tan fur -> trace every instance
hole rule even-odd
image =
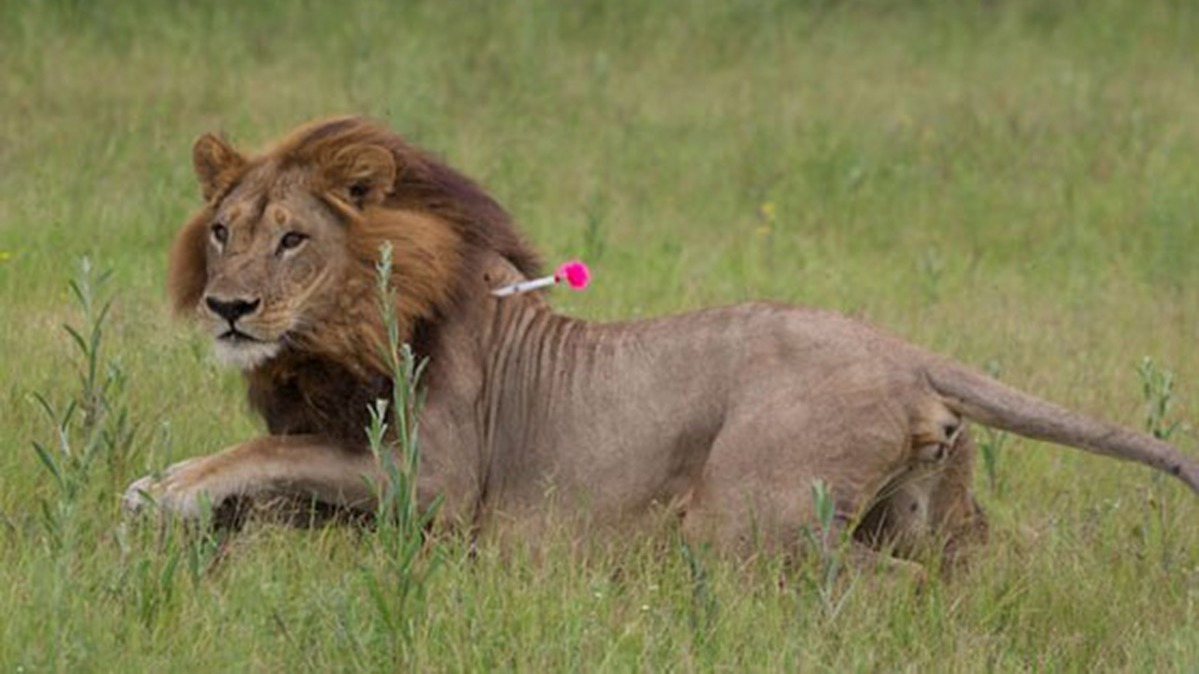
[[[396,257],[392,276],[403,335],[430,363],[425,382],[419,492],[424,503],[440,495],[444,523],[526,532],[549,511],[584,513],[586,521],[620,523],[666,508],[678,511],[686,534],[735,549],[791,546],[813,522],[811,484],[820,479],[830,486],[838,525],[852,531],[860,546],[904,554],[985,537],[986,525],[970,491],[974,452],[965,419],[1154,466],[1199,489],[1197,466],[1164,442],[1108,425],[1029,396],[832,311],[752,304],[636,323],[592,324],[555,314],[537,294],[495,299],[488,289],[536,274],[537,262],[501,208],[473,183],[369,119],[341,118],[305,125],[262,155],[248,159],[212,135],[197,141],[194,161],[206,204],[178,235],[170,257],[170,292],[177,311],[198,317],[215,336],[218,353],[245,369],[251,403],[265,418],[271,435],[175,466],[162,479],[142,478],[126,493],[126,505],[138,510],[149,493],[165,510],[191,516],[201,493],[218,502],[237,497],[300,496],[350,508],[370,508],[364,478],[380,478],[365,448],[366,405],[390,391],[373,273],[381,243],[391,243]]]

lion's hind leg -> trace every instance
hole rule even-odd
[[[765,426],[755,414],[742,425],[727,425],[714,444],[683,518],[683,534],[743,553],[802,550],[810,532],[848,541],[851,561],[890,568],[921,557],[925,550],[934,554],[978,537],[986,528],[970,492],[974,451],[968,430],[956,416],[930,415],[931,425],[909,417],[907,423],[895,423],[896,415],[867,407],[857,415],[792,415],[793,428],[804,429],[805,435],[789,434],[786,426]],[[833,531],[823,532],[816,512],[813,485],[823,483],[834,504]],[[830,423],[835,418],[850,419],[853,423]]]
[[[930,518],[934,533],[942,543],[942,551],[947,561],[952,562],[960,561],[963,551],[969,547],[985,544],[989,536],[989,525],[985,514],[975,499],[972,488],[976,450],[969,428],[963,428],[953,445],[938,484],[932,494],[930,505]]]
[[[929,554],[945,556],[948,561],[955,561],[964,546],[985,541],[987,537],[986,519],[973,497],[971,488],[975,450],[969,430],[963,426],[951,435],[947,445],[934,451],[923,436],[913,436],[914,461],[879,490],[854,532],[856,539],[875,549],[886,549],[899,556],[913,558]]]
[[[763,407],[724,428],[714,442],[702,472],[693,489],[683,517],[683,534],[689,538],[711,542],[720,548],[744,555],[759,552],[800,552],[809,539],[807,531],[835,537],[851,529],[879,485],[908,452],[904,428],[891,424],[870,425],[843,423],[844,418],[819,411],[793,407],[780,414]],[[816,505],[818,491],[832,500],[834,514],[830,532],[822,532]],[[770,423],[777,418],[788,418],[788,424]]]

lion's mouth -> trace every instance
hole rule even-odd
[[[214,341],[215,354],[219,362],[246,370],[252,369],[273,358],[280,352],[282,345],[280,340],[266,340],[249,334],[235,328],[230,328],[217,335]]]
[[[216,336],[217,340],[232,344],[247,343],[262,343],[266,341],[252,336],[235,328],[231,328]]]

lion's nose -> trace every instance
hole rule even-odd
[[[205,297],[205,303],[212,312],[233,324],[240,318],[257,310],[261,303],[258,298],[251,301],[240,299],[225,300],[210,296]]]

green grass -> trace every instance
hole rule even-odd
[[[964,573],[919,590],[898,576],[852,574],[835,586],[837,609],[822,601],[810,569],[783,569],[777,560],[721,561],[699,553],[693,568],[672,532],[580,545],[563,535],[534,560],[485,546],[471,560],[463,543],[448,540],[404,630],[388,630],[369,594],[370,579],[387,578],[386,548],[374,535],[343,528],[300,531],[260,523],[224,544],[125,527],[118,496],[130,479],[189,455],[209,452],[262,431],[245,407],[239,375],[214,366],[202,336],[169,318],[163,290],[166,251],[175,230],[199,201],[188,152],[198,133],[218,129],[255,148],[310,117],[353,111],[377,116],[487,185],[550,260],[582,255],[597,274],[591,291],[556,297],[562,310],[595,320],[647,316],[752,298],[770,298],[849,311],[1055,400],[1137,427],[1147,418],[1137,368],[1145,355],[1175,374],[1174,439],[1193,456],[1199,446],[1199,7],[1166,0],[923,2],[542,3],[82,2],[33,0],[0,4],[0,382],[0,671],[392,669],[561,671],[566,670],[1194,670],[1199,667],[1199,515],[1194,496],[1140,468],[1012,438],[998,454],[996,491],[979,471],[977,488],[993,522],[993,541]],[[77,390],[75,348],[60,324],[84,325],[66,286],[81,254],[110,270],[115,299],[101,356],[119,364],[124,383],[113,393],[137,428],[131,444],[100,456],[69,500],[40,462],[31,443],[55,446],[55,431],[31,396],[39,391],[60,408]]]

